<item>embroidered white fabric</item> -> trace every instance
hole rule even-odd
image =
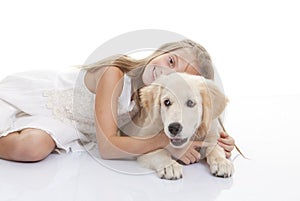
[[[43,95],[48,98],[47,104],[47,108],[51,109],[54,117],[66,123],[74,123],[78,130],[85,134],[92,135],[90,134],[95,134],[96,130],[95,129],[94,110],[95,102],[95,94],[94,94],[88,90],[84,83],[84,76],[86,71],[81,71],[78,76],[75,87],[74,89],[60,90],[53,90],[45,91]],[[130,116],[129,112],[132,111],[135,105],[134,101],[131,101],[131,81],[130,77],[125,74],[124,81],[123,90],[119,98],[118,103],[118,112],[117,123],[119,127],[129,122],[130,120]]]

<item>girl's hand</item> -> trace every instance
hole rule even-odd
[[[208,143],[206,143],[199,141],[190,141],[188,145],[183,148],[175,148],[170,145],[169,145],[165,148],[170,152],[172,156],[187,165],[190,164],[195,163],[199,161],[201,157],[200,153],[196,150],[200,148],[201,147],[208,146]]]
[[[234,148],[235,147],[235,143],[234,139],[225,132],[221,131],[223,132],[220,132],[220,138],[218,140],[218,144],[223,148],[225,152],[226,158],[230,158],[231,154],[231,152]]]

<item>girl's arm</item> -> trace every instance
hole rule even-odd
[[[112,159],[127,158],[138,155],[146,153],[152,151],[156,149],[163,148],[169,144],[169,139],[163,133],[163,132],[151,138],[145,139],[139,139],[131,137],[123,136],[117,136],[117,115],[118,99],[121,93],[123,86],[123,72],[118,68],[114,67],[110,67],[105,69],[101,77],[98,81],[96,90],[95,113],[95,120],[97,133],[96,134],[99,151],[101,156],[106,159]]]

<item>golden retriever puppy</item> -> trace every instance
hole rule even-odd
[[[141,112],[133,118],[133,121],[119,129],[124,134],[133,134],[140,137],[149,137],[163,130],[170,140],[170,145],[176,148],[183,148],[188,145],[189,140],[200,140],[212,145],[207,147],[205,155],[208,163],[210,167],[210,171],[213,175],[221,177],[230,177],[233,173],[233,165],[231,161],[226,158],[224,150],[217,144],[217,139],[219,138],[220,128],[218,124],[217,118],[224,110],[228,99],[225,96],[212,81],[199,76],[182,73],[174,73],[167,75],[162,75],[151,84],[141,89],[139,96],[141,104]],[[145,167],[155,170],[161,178],[168,179],[177,179],[182,178],[182,166],[173,159],[168,151],[164,149],[161,149],[142,155],[137,158],[138,162]]]

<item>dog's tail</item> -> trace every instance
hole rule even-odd
[[[244,158],[250,160],[249,158],[245,156],[237,146],[235,143],[234,145],[239,154]],[[227,133],[227,132],[224,126],[220,117],[218,117],[218,121],[220,125],[221,126],[223,131]]]

